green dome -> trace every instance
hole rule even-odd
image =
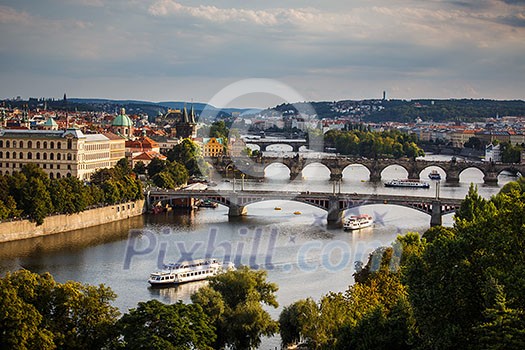
[[[43,125],[47,127],[54,127],[58,126],[58,125],[52,117],[49,117]]]
[[[112,126],[117,127],[119,126],[124,127],[132,127],[133,125],[133,123],[131,119],[125,114],[125,111],[122,107],[121,114],[116,117],[112,122]]]

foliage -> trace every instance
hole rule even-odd
[[[118,316],[118,311],[108,303],[117,297],[110,289],[102,285],[97,287],[69,281],[63,284],[54,281],[51,275],[47,274],[40,275],[23,270],[8,274],[0,280],[0,335],[0,344],[1,348],[18,349],[84,349],[101,348],[111,343],[114,335],[112,330]]]
[[[138,175],[142,175],[146,174],[147,169],[144,163],[145,162],[140,161],[136,163],[133,169],[133,172]]]
[[[202,156],[199,146],[194,142],[187,138],[180,143],[172,148],[167,154],[168,160],[172,162],[176,161],[179,163],[184,165],[188,172],[189,176],[202,176],[207,175],[207,167],[205,162]]]
[[[122,338],[118,347],[129,349],[203,349],[201,350],[212,349],[211,345],[215,339],[215,330],[199,304],[184,305],[181,301],[171,305],[164,304],[156,300],[151,300],[147,302],[140,302],[136,308],[123,315],[117,323],[117,328]]]
[[[0,176],[0,220],[22,216],[29,218],[39,225],[43,223],[44,219],[51,214],[71,214],[80,212],[94,206],[106,203],[110,204],[141,199],[143,195],[140,181],[136,179],[124,158],[112,169],[103,168],[92,174],[92,180],[90,184],[86,184],[74,177],[67,177],[50,179],[45,172],[34,164],[23,165],[20,172],[15,172],[11,175]]]
[[[464,143],[464,147],[466,148],[470,148],[478,150],[481,150],[483,146],[481,140],[478,138],[474,136],[475,137],[470,137],[468,141]]]
[[[521,152],[523,151],[523,147],[518,145],[513,145],[509,143],[505,142],[506,143],[501,143],[501,161],[504,163],[519,163],[521,159]]]
[[[247,349],[256,348],[261,343],[261,337],[273,335],[278,330],[278,325],[263,308],[262,303],[274,308],[278,306],[275,295],[277,288],[275,284],[266,281],[266,271],[254,271],[245,266],[235,271],[229,271],[211,278],[209,286],[202,288],[192,296],[193,303],[200,305],[208,316],[212,319],[217,330],[217,339],[213,348],[220,348],[227,346],[233,349]]]
[[[424,151],[416,145],[416,137],[413,135],[408,135],[395,130],[379,132],[371,132],[361,128],[357,128],[346,131],[336,130],[329,130],[325,135],[325,146],[335,148],[337,152],[346,155],[362,156],[369,158],[391,157],[396,158],[406,157],[413,158],[424,155]]]

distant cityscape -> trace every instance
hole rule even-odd
[[[306,138],[313,131],[325,134],[332,130],[347,130],[359,123],[372,132],[396,130],[415,135],[421,147],[432,152],[446,152],[501,163],[503,150],[510,148],[518,155],[511,162],[524,162],[523,150],[525,145],[525,103],[521,101],[467,100],[444,100],[390,101],[385,98],[373,100],[284,104],[264,110],[222,109],[207,105],[179,102],[152,103],[141,101],[125,101],[74,99],[68,100],[65,94],[63,99],[11,99],[2,101],[0,108],[0,174],[11,174],[27,163],[37,164],[52,178],[74,176],[87,181],[97,169],[114,166],[124,156],[133,168],[139,161],[147,165],[155,158],[166,159],[166,152],[185,138],[190,138],[200,146],[204,157],[215,157],[244,152],[249,142],[239,136],[251,134],[257,137]],[[219,119],[231,129],[237,129],[236,134],[228,137],[210,137],[210,124]],[[324,151],[334,151],[327,143]],[[442,112],[431,117],[437,108]]]

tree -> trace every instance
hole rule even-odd
[[[30,219],[34,220],[37,225],[41,225],[46,217],[53,212],[53,206],[49,191],[43,181],[37,177],[33,177],[28,180],[27,185],[22,192],[22,201],[24,214],[28,215]]]
[[[201,176],[206,175],[207,171],[207,167],[203,159],[199,146],[194,142],[187,138],[182,140],[182,142],[175,146],[168,152],[167,156],[169,161],[176,161],[184,165],[188,171],[190,176]]]
[[[166,305],[154,299],[147,302],[139,302],[137,309],[132,309],[118,321],[117,328],[122,337],[121,346],[127,349],[189,349],[212,349],[211,345],[215,339],[214,327],[210,325],[208,317],[203,311],[200,305],[196,304],[185,305],[180,301],[171,305]]]
[[[277,287],[274,283],[266,282],[266,271],[254,271],[245,266],[237,270],[224,273],[211,278],[209,287],[202,288],[192,296],[192,302],[201,305],[204,311],[211,319],[215,319],[215,325],[218,336],[213,348],[220,348],[227,345],[234,349],[246,349],[255,348],[261,343],[261,337],[273,335],[278,330],[278,325],[263,308],[262,304],[274,307],[278,306],[275,295]],[[223,300],[219,304],[224,304],[224,310],[214,304],[210,304],[210,300]]]
[[[159,173],[165,169],[167,165],[167,161],[157,158],[155,158],[148,164],[147,169],[148,175],[151,179],[152,178]]]
[[[146,174],[147,169],[144,163],[145,162],[140,161],[136,163],[133,169],[133,171],[135,174],[139,174],[141,175]]]
[[[215,122],[211,125],[210,130],[209,137],[221,138],[224,140],[226,140],[228,136],[229,132],[228,127],[227,129],[225,122],[222,120],[220,120]]]
[[[475,137],[470,137],[468,141],[464,143],[464,147],[467,148],[469,148],[477,150],[481,150],[482,148],[482,144],[481,140],[477,137],[473,136]]]
[[[13,273],[8,273],[0,281],[0,343],[3,348],[28,349],[52,349],[57,347],[63,349],[86,349],[103,348],[110,344],[113,338],[113,328],[118,316],[118,310],[109,304],[116,296],[109,288],[102,285],[96,287],[69,281],[63,284],[55,282],[50,274],[39,275],[25,270],[21,270]]]

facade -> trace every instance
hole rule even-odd
[[[485,147],[485,161],[490,162],[501,162],[501,155],[500,144],[494,145],[491,143]]]
[[[31,163],[37,165],[52,178],[60,178],[66,176],[74,176],[82,180],[89,180],[91,175],[99,169],[114,166],[119,155],[124,154],[124,142],[112,140],[101,134],[84,134],[78,129],[70,128],[66,130],[14,130],[8,129],[0,131],[0,174],[9,175],[16,171],[20,171],[23,165]]]
[[[202,143],[202,149],[203,157],[217,157],[223,154],[224,148],[222,138],[217,138],[214,137],[210,138],[203,138]]]

